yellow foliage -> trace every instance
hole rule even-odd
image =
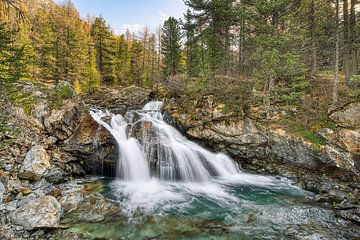
[[[81,94],[82,90],[81,92],[81,87],[79,81],[77,80],[75,80],[74,85],[75,92],[78,94]]]

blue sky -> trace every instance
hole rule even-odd
[[[187,8],[186,7],[182,0],[73,0],[82,17],[86,17],[87,14],[95,16],[102,15],[107,22],[114,29],[116,33],[124,33],[127,28],[131,31],[136,33],[143,30],[145,26],[149,27],[151,31],[155,31],[158,26],[163,24],[164,20],[170,16],[173,16],[177,18],[182,18]],[[62,0],[54,0],[58,3],[64,2]]]

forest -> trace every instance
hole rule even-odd
[[[207,1],[185,0],[188,10],[182,19],[175,19],[171,17],[154,34],[147,28],[137,33],[116,34],[101,16],[92,16],[82,19],[71,1],[65,1],[61,4],[57,4],[52,1],[15,1],[1,0],[1,81],[14,81],[18,80],[48,82],[67,81],[76,86],[78,92],[87,93],[95,90],[101,85],[128,85],[132,84],[153,89],[159,83],[178,75],[184,74],[189,78],[196,78],[198,82],[217,79],[215,76],[253,79],[258,89],[264,92],[267,98],[292,99],[298,98],[304,88],[308,87],[310,79],[321,71],[333,72],[335,78],[339,79],[339,74],[344,74],[346,85],[354,87],[359,85],[359,13],[356,0],[335,1],[325,0],[299,0],[249,1],[245,0]],[[334,101],[336,101],[337,87],[334,85]]]

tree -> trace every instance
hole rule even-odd
[[[124,84],[126,82],[129,58],[129,48],[128,43],[125,38],[125,36],[126,35],[116,36],[115,62],[115,70],[117,82],[120,83]]]
[[[141,78],[141,57],[142,47],[141,42],[135,39],[134,39],[132,43],[131,49],[130,52],[130,66],[129,77],[132,81],[134,83],[138,86],[140,86],[142,85]]]
[[[336,38],[335,57],[335,77],[333,89],[333,105],[335,105],[337,103],[338,99],[338,92],[339,74],[339,44],[340,40],[339,25],[339,0],[336,0],[336,7],[335,5],[336,11]]]
[[[197,35],[195,37],[196,40],[205,39],[206,45],[208,52],[210,64],[210,69],[213,76],[217,73],[227,73],[229,66],[229,55],[231,38],[230,29],[236,15],[233,6],[236,0],[211,0],[207,1],[201,0],[185,0],[185,4],[191,9],[193,10],[191,16],[190,16],[194,21],[196,28]]]
[[[7,24],[0,22],[0,81],[9,81],[24,80],[28,75],[28,71],[25,57],[24,50],[27,46],[17,44],[14,40],[15,33],[7,29]]]
[[[172,17],[170,17],[164,24],[162,30],[162,45],[161,50],[163,57],[163,61],[164,67],[163,72],[166,77],[175,75],[179,72],[181,55],[181,42],[180,44],[181,36],[181,30],[180,26],[179,21]]]
[[[115,75],[115,42],[113,34],[110,30],[105,21],[102,17],[96,17],[91,29],[91,35],[95,44],[96,53],[97,61],[97,66],[101,76],[101,82],[114,82],[116,78]]]

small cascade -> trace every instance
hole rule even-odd
[[[142,110],[127,112],[124,117],[107,112],[101,111],[91,111],[91,115],[99,124],[107,129],[114,137],[117,143],[119,151],[117,176],[126,181],[148,181],[152,177],[167,181],[184,181],[189,182],[206,181],[213,177],[218,177],[225,178],[236,175],[240,172],[237,165],[227,156],[221,153],[217,154],[211,152],[182,136],[180,132],[170,125],[163,121],[163,117],[161,113],[162,102],[156,101],[147,103]],[[111,117],[110,124],[104,119]]]

